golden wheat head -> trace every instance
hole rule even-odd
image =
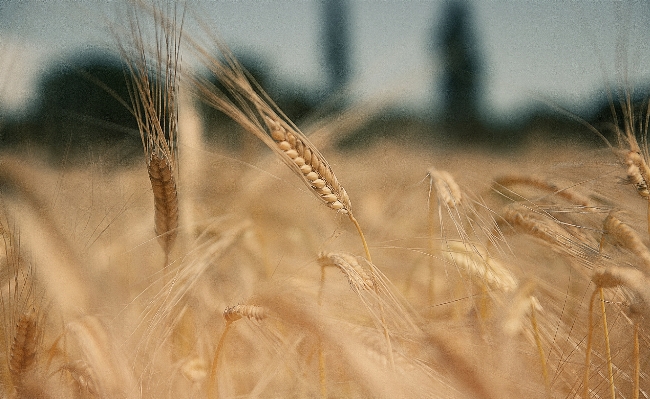
[[[131,78],[129,83],[132,110],[137,122],[144,150],[148,173],[152,186],[154,197],[154,207],[155,231],[167,256],[175,241],[178,224],[178,200],[176,182],[176,141],[178,125],[178,88],[180,77],[180,43],[182,35],[182,23],[176,22],[176,11],[159,6],[144,10],[145,14],[153,17],[154,34],[152,38],[146,35],[138,7],[147,8],[139,2],[131,11],[129,22],[130,30],[129,47],[120,41],[119,45]],[[148,39],[153,40],[154,48],[148,47]]]

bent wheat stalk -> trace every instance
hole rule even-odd
[[[321,286],[320,291],[321,293],[324,281],[324,267],[336,267],[346,276],[351,287],[362,300],[361,291],[372,291],[379,299],[379,290],[374,278],[357,261],[354,257],[343,253],[320,253],[318,260],[321,267]],[[386,342],[388,359],[392,370],[395,369],[393,350],[390,335],[386,321],[386,313],[383,304],[379,301],[379,310],[380,312],[379,321],[383,331]],[[364,305],[370,310],[369,305],[364,303]],[[321,295],[319,292],[319,303]]]
[[[205,102],[227,115],[261,140],[280,157],[283,162],[292,170],[318,199],[330,208],[348,216],[355,227],[362,241],[367,259],[371,261],[370,252],[361,227],[352,212],[350,200],[346,191],[338,180],[331,166],[319,151],[273,102],[268,96],[253,80],[248,73],[239,63],[225,44],[214,38],[218,50],[222,58],[215,58],[204,48],[194,41],[194,47],[202,61],[218,81],[223,85],[234,100],[232,100],[205,77],[193,76],[194,86]]]
[[[268,312],[266,308],[255,305],[244,305],[240,304],[226,308],[223,313],[223,317],[226,323],[223,331],[217,345],[213,358],[208,386],[209,397],[218,397],[218,386],[217,369],[221,351],[222,351],[226,336],[232,324],[243,317],[256,322],[260,322],[268,316]]]

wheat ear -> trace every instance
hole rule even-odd
[[[589,199],[566,188],[560,188],[555,184],[543,179],[531,176],[507,175],[495,179],[494,184],[498,190],[498,186],[508,187],[515,185],[522,185],[532,187],[542,191],[545,191],[561,198],[565,199],[571,203],[578,205],[586,209],[592,209],[592,205]]]
[[[371,261],[370,252],[361,227],[352,212],[350,200],[346,191],[338,180],[332,168],[326,159],[298,128],[289,120],[260,87],[256,84],[227,47],[218,40],[214,39],[223,59],[213,57],[208,51],[196,43],[194,47],[205,65],[234,98],[235,103],[209,81],[198,77],[193,77],[196,88],[210,106],[225,113],[245,129],[256,136],[278,155],[281,159],[301,180],[318,199],[330,208],[340,213],[346,214],[354,225],[362,241],[367,260]]]
[[[447,172],[431,167],[427,172],[430,179],[428,198],[429,240],[429,246],[432,254],[436,252],[439,248],[435,239],[436,227],[436,212],[440,227],[442,230],[442,205],[444,204],[449,212],[461,204],[463,197],[461,189],[455,181],[452,175]],[[429,303],[433,306],[435,291],[435,257],[429,256],[429,266],[430,278],[428,286],[429,293]],[[432,206],[432,192],[434,192],[437,199],[437,207]]]
[[[33,367],[35,363],[37,351],[37,346],[39,338],[38,319],[37,314],[34,308],[29,308],[29,310],[20,315],[16,324],[13,340],[10,351],[9,369],[15,386],[20,389],[22,383],[22,375]]]
[[[650,191],[648,185],[650,181],[650,168],[638,149],[636,150],[633,149],[626,153],[625,158],[625,162],[627,166],[627,181],[634,185],[638,194],[647,201],[647,228],[650,235]]]
[[[592,280],[597,287],[592,296],[590,303],[590,324],[588,342],[586,365],[589,366],[589,354],[592,329],[591,312],[592,314],[593,300],[598,292],[601,296],[601,310],[603,313],[603,325],[607,354],[607,361],[610,390],[613,398],[615,393],[608,332],[606,318],[603,291],[604,288],[620,286],[624,286],[635,292],[640,298],[640,303],[645,309],[650,302],[650,280],[645,273],[635,268],[623,266],[610,265],[606,267],[600,267],[595,270]],[[639,321],[635,319],[633,330],[634,347],[633,351],[634,363],[634,374],[633,378],[634,388],[634,398],[638,398],[639,392],[640,363],[639,344],[638,340],[639,330]],[[585,372],[585,384],[588,384],[588,367]],[[631,306],[631,313],[638,312]],[[586,387],[584,397],[587,398],[587,389]]]
[[[629,250],[638,257],[639,257],[643,264],[645,272],[650,274],[650,251],[635,231],[616,217],[616,211],[612,211],[605,219],[603,223],[603,238],[601,241],[601,249],[605,238],[610,238],[615,245],[619,245]]]
[[[436,193],[438,200],[446,204],[448,208],[454,209],[462,202],[463,198],[462,191],[453,178],[453,176],[447,172],[431,167],[427,172],[430,179],[431,189]]]
[[[506,223],[516,231],[520,231],[533,237],[537,238],[570,255],[579,257],[584,256],[584,250],[573,238],[567,231],[563,229],[559,223],[549,215],[541,214],[527,207],[517,203],[513,203],[505,207],[501,216]],[[500,220],[498,224],[503,224]]]
[[[74,381],[77,386],[77,389],[81,392],[85,391],[90,397],[99,397],[95,381],[97,380],[91,367],[83,360],[76,360],[62,366],[59,370],[60,372],[66,371]]]
[[[473,280],[476,278],[491,290],[497,290],[503,292],[510,292],[517,288],[518,282],[516,278],[510,271],[510,270],[494,258],[490,256],[486,250],[472,244],[459,241],[448,241],[446,250],[442,252],[443,259],[463,269]]]
[[[131,77],[129,89],[132,110],[137,122],[145,154],[145,158],[154,196],[154,225],[159,242],[165,253],[165,264],[176,239],[178,224],[178,199],[176,183],[176,140],[178,124],[178,107],[177,100],[180,69],[180,45],[182,34],[182,21],[177,25],[175,12],[171,19],[164,8],[154,7],[145,11],[153,16],[154,28],[154,55],[150,55],[145,43],[145,37],[137,10],[132,10],[130,21],[131,47],[127,49],[120,41],[119,45]]]

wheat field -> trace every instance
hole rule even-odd
[[[616,142],[599,149],[538,143],[510,155],[485,153],[475,149],[422,147],[416,140],[384,140],[360,151],[338,151],[333,137],[347,134],[340,120],[359,117],[355,109],[322,122],[314,135],[301,132],[253,82],[224,44],[211,36],[206,42],[182,33],[176,8],[144,6],[132,12],[128,31],[116,33],[118,49],[127,63],[131,97],[123,100],[138,122],[144,151],[141,160],[126,168],[112,168],[110,158],[79,167],[51,168],[34,150],[1,154],[0,277],[1,330],[0,393],[7,398],[565,398],[635,398],[648,397],[650,276],[650,201],[646,114],[624,113]],[[245,152],[231,151],[205,139],[195,104],[207,103],[239,122],[247,143]],[[182,67],[178,47],[186,46],[227,92],[221,92],[211,80]]]

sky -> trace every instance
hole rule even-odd
[[[633,84],[650,82],[650,3],[642,1],[585,0],[483,0],[469,2],[484,69],[485,109],[503,119],[513,118],[532,105],[547,100],[576,111],[601,95],[607,84],[613,86],[624,80]],[[350,0],[353,96],[357,101],[370,101],[387,96],[404,108],[421,111],[435,107],[434,94],[439,89],[440,65],[431,49],[431,34],[440,23],[444,0]],[[38,79],[53,63],[61,62],[73,54],[95,48],[115,48],[107,26],[120,23],[119,10],[123,3],[117,0],[0,0],[0,102],[3,108],[17,112],[35,98]],[[321,42],[321,17],[323,1],[309,0],[196,0],[187,2],[189,21],[199,18],[235,50],[261,56],[279,81],[303,87],[307,90],[322,88],[327,78]],[[189,22],[188,33],[200,31]]]

